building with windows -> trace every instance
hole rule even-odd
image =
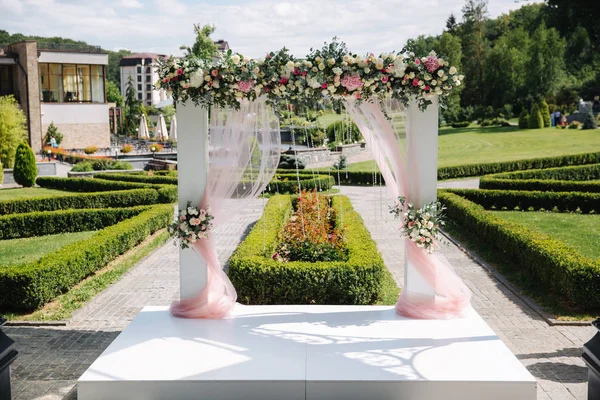
[[[138,100],[147,106],[157,106],[162,102],[171,98],[165,89],[154,90],[154,85],[159,78],[157,67],[154,65],[158,59],[166,56],[153,53],[137,53],[128,56],[122,57],[120,61],[121,93],[125,96],[130,76],[133,81],[136,94]]]
[[[110,134],[108,104],[106,100],[105,86],[108,55],[96,46],[74,46],[66,44],[47,44],[39,45],[34,41],[25,41],[3,47],[0,51],[0,95],[14,94],[27,117],[30,146],[38,153],[44,146],[44,136],[50,123],[54,123],[63,135],[62,147],[68,149],[80,149],[90,146],[105,148],[110,147]]]

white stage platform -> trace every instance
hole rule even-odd
[[[385,400],[536,400],[536,381],[474,310],[464,319],[443,321],[406,319],[397,315],[392,307],[368,306],[237,306],[234,317],[223,320],[189,320],[173,318],[166,307],[146,307],[78,380],[78,397],[82,400],[118,399],[137,400],[169,399],[246,400],[354,399]]]

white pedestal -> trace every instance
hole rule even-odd
[[[206,108],[196,107],[190,100],[182,104],[177,105],[178,136],[178,202],[180,210],[186,207],[188,200],[198,207],[202,199],[206,187],[209,161],[208,124],[208,112]],[[207,277],[207,270],[205,262],[197,253],[190,249],[180,250],[180,295],[182,299],[193,297],[199,293],[205,286]]]
[[[465,319],[445,320],[410,320],[397,315],[391,306],[237,306],[233,317],[222,320],[179,319],[172,317],[166,307],[146,307],[90,367],[78,381],[78,395],[81,400],[121,399],[134,400],[174,399],[247,400],[313,399],[378,400],[535,400],[537,382],[473,309]]]
[[[406,133],[406,158],[410,176],[407,196],[418,208],[437,199],[437,172],[438,150],[438,101],[437,96],[425,112],[419,110],[416,101],[411,101],[407,110]],[[423,302],[434,301],[435,295],[435,289],[428,284],[411,264],[405,259],[405,279],[403,290],[408,292],[410,296],[418,296]],[[419,195],[419,202],[414,201],[417,195]],[[417,184],[421,190],[417,191]],[[418,166],[417,170],[412,166]]]

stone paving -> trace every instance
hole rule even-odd
[[[40,399],[47,400],[76,398],[75,381],[110,343],[144,305],[167,305],[178,296],[178,279],[177,248],[168,243],[141,262],[120,280],[75,314],[67,327],[8,327],[4,331],[16,340],[20,355],[13,365],[13,397],[19,400]],[[595,334],[591,326],[550,326],[530,308],[454,245],[446,245],[442,250],[473,292],[473,306],[521,361],[538,380],[538,400],[587,399],[587,370],[580,357],[582,344]],[[399,285],[403,282],[403,250],[397,239],[398,224],[387,211],[390,202],[384,188],[342,187],[342,193],[349,196],[375,239],[386,263]],[[264,201],[259,199],[248,203],[239,217],[215,230],[221,260],[226,260],[245,234],[261,214]]]

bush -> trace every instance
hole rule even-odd
[[[529,115],[525,109],[523,109],[520,114],[519,118],[518,125],[520,129],[528,129],[529,127]]]
[[[332,123],[327,126],[326,130],[328,142],[336,145],[340,143],[346,144],[350,144],[355,142],[359,142],[362,138],[362,136],[359,129],[354,122],[350,122],[341,120]]]
[[[581,127],[581,123],[578,121],[573,121],[568,125],[568,129],[572,129],[576,130],[580,128]]]
[[[120,149],[121,153],[125,154],[129,153],[133,151],[133,146],[129,144],[124,144]]]
[[[164,146],[158,143],[153,143],[149,145],[149,150],[154,153],[155,152],[159,152],[163,151],[164,147]]]
[[[117,223],[125,219],[130,218],[148,209],[150,206],[137,206],[139,207],[127,208],[85,209],[59,210],[55,211],[32,212],[20,214],[11,214],[0,217],[0,240],[4,240],[37,236],[43,236],[61,233],[76,232],[98,230]]]
[[[134,169],[132,165],[126,162],[103,158],[92,161],[86,161],[80,162],[74,165],[71,171],[74,172],[85,172],[107,170],[129,170]]]
[[[586,116],[582,126],[582,129],[588,130],[589,129],[597,129],[598,126],[593,114],[594,113],[589,112]]]
[[[450,222],[458,227],[469,238],[485,245],[492,249],[507,261],[505,265],[543,290],[568,304],[583,309],[598,309],[600,305],[600,296],[596,295],[600,292],[600,261],[587,258],[580,255],[577,250],[561,242],[521,225],[506,221],[487,212],[480,206],[453,193],[441,190],[438,197],[447,208],[446,213]]]
[[[536,102],[532,107],[528,121],[528,127],[531,129],[540,129],[544,127],[544,123],[542,115],[540,111],[539,106]]]
[[[277,173],[265,190],[265,192],[273,194],[277,193],[282,194],[297,194],[300,188],[303,190],[311,190],[315,189],[319,191],[326,191],[331,189],[335,182],[333,177],[327,175],[315,173],[314,176],[306,174],[299,175],[293,174],[283,174]]]
[[[35,157],[32,150],[27,143],[23,142],[17,147],[13,174],[15,182],[24,187],[31,187],[35,185],[36,179],[38,172]]]
[[[547,103],[544,99],[542,99],[539,104],[539,109],[542,116],[543,122],[543,126],[546,127],[550,127],[551,125],[550,111],[549,107]]]
[[[153,184],[158,184],[162,185],[166,184],[171,185],[178,185],[178,178],[170,176],[161,176],[134,174],[112,173],[99,173],[94,175],[94,179],[101,179],[114,181],[137,182]]]
[[[348,166],[347,161],[347,157],[343,155],[340,155],[338,162],[333,164],[333,169],[336,170],[346,170]]]
[[[507,210],[511,211],[516,209],[525,211],[532,210],[536,211],[540,210],[565,212],[600,213],[600,194],[596,193],[570,192],[515,191],[516,190],[486,190],[464,189],[448,189],[447,191],[468,199],[482,206],[486,209]]]
[[[43,257],[35,262],[13,266],[8,266],[0,269],[0,307],[7,308],[31,310],[41,306],[75,285],[87,276],[100,269],[120,255],[136,246],[153,233],[167,226],[173,220],[173,207],[169,205],[158,205],[136,216],[102,230],[88,239],[73,243]]]
[[[295,156],[284,154],[282,154],[280,158],[279,164],[277,168],[280,169],[297,169],[302,170],[306,168],[305,162],[299,158]]]
[[[461,122],[454,122],[450,125],[454,128],[465,128],[470,126],[471,124],[471,122],[469,121],[463,121]]]
[[[61,143],[63,139],[63,135],[54,124],[55,123],[51,122],[47,129],[46,136],[45,134],[44,140],[44,144],[48,146],[52,145],[51,144],[51,137],[54,136],[57,145],[58,147]]]
[[[0,96],[0,160],[4,168],[12,168],[14,164],[17,147],[27,136],[27,120],[25,115],[13,95],[7,96]]]
[[[98,147],[94,146],[87,146],[86,148],[85,146],[84,152],[89,155],[92,154],[96,153],[98,151]]]
[[[359,214],[353,210],[348,198],[343,196],[333,196],[333,208],[343,209],[343,223],[346,228],[346,245],[349,251],[348,261],[324,262],[292,262],[282,263],[271,258],[277,243],[277,236],[292,209],[291,196],[273,196],[266,205],[263,215],[246,238],[236,250],[230,259],[228,274],[237,291],[240,303],[249,304],[373,304],[380,297],[382,290],[381,284],[386,271],[381,257]]]
[[[129,190],[89,193],[84,193],[53,196],[49,196],[21,199],[0,201],[0,215],[41,211],[50,211],[72,209],[108,208],[129,207],[154,204],[159,202],[159,198],[158,191],[154,189],[135,189]]]

